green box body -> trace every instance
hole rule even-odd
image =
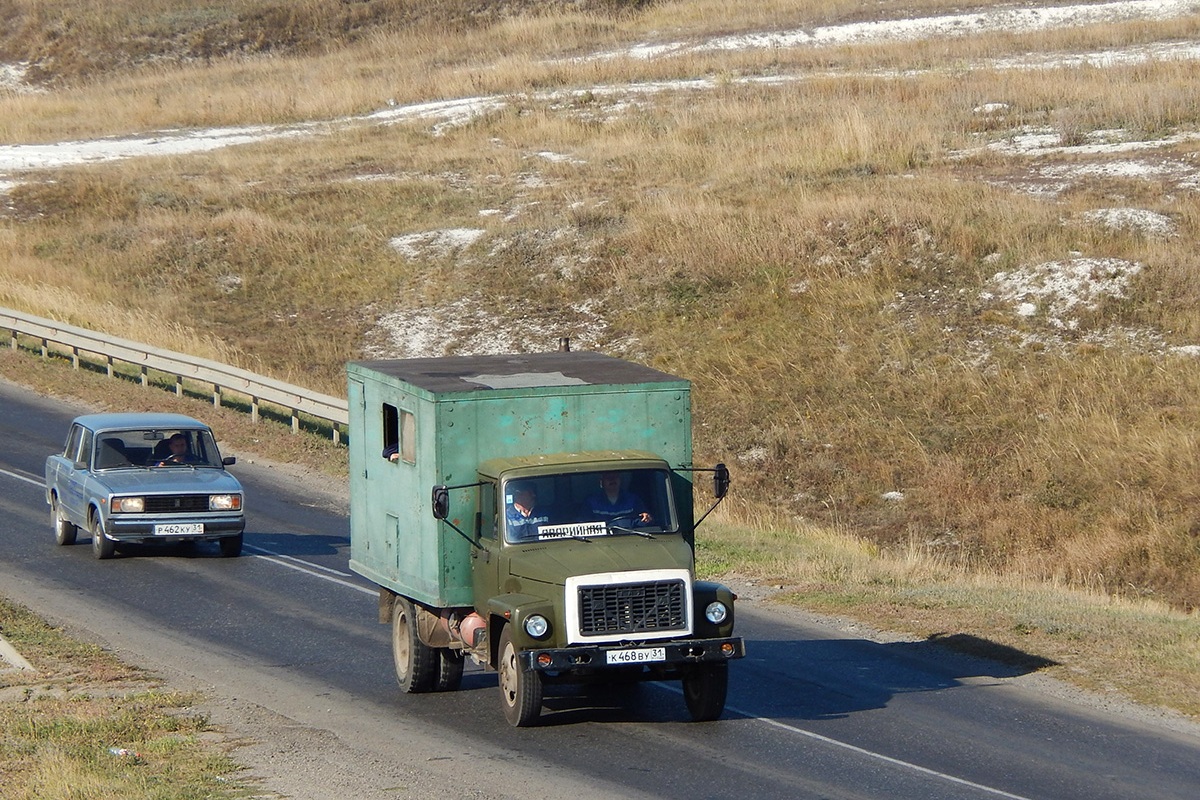
[[[380,586],[435,608],[473,606],[471,546],[465,537],[431,513],[431,492],[434,485],[460,486],[477,482],[480,464],[493,459],[571,453],[635,450],[652,452],[673,468],[692,465],[690,386],[686,380],[628,361],[588,352],[558,352],[537,354],[367,361],[347,365],[350,434],[349,447],[351,499],[351,569]],[[473,510],[454,506],[449,520],[470,535],[474,528]],[[400,456],[395,462],[384,459],[383,449],[397,443]],[[681,516],[691,520],[690,491],[677,501],[689,504]]]

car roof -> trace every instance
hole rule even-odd
[[[107,430],[141,428],[210,428],[206,424],[186,415],[169,413],[149,412],[120,412],[83,415],[75,418],[74,422],[92,430]]]

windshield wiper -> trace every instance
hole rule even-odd
[[[611,533],[612,531],[635,534],[644,538],[652,539],[656,538],[648,532],[641,531],[636,529],[613,525],[609,522],[608,529]]]

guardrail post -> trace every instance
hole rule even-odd
[[[140,384],[144,387],[148,386],[148,371],[146,366],[142,365],[140,368]]]
[[[107,376],[111,379],[114,375],[114,363],[113,358],[110,354],[105,356]]]
[[[16,350],[18,349],[18,342],[17,329],[12,329],[11,334],[10,345],[11,349]]]
[[[45,338],[41,338],[41,355],[43,359],[48,358],[49,351],[48,344],[48,340]]]
[[[299,433],[299,412],[295,409],[291,409],[291,423],[292,433],[295,434]]]
[[[175,392],[178,397],[183,397],[183,380],[182,375],[175,375]]]
[[[75,345],[72,349],[72,365],[74,369],[78,370],[80,367],[80,361],[79,348]]]
[[[259,421],[259,398],[255,396],[251,396],[251,422],[257,424]]]
[[[222,386],[214,384],[213,387],[213,403],[214,407],[220,408],[222,404]]]

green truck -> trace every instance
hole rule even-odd
[[[620,358],[570,350],[547,353],[368,361],[348,363],[351,569],[379,586],[379,622],[391,625],[396,678],[405,693],[457,690],[467,658],[498,673],[504,713],[514,727],[535,724],[541,714],[544,686],[556,683],[592,683],[615,686],[678,679],[692,720],[718,719],[725,707],[729,661],[745,656],[743,639],[733,636],[735,594],[719,583],[694,580],[694,476],[711,476],[713,507],[726,495],[730,475],[722,463],[705,470],[692,465],[690,385],[686,380]]]

